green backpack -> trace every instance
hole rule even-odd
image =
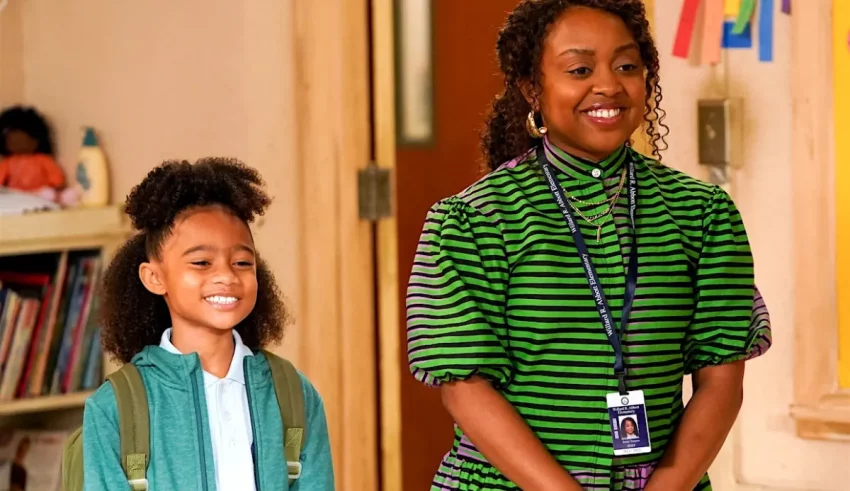
[[[118,411],[122,466],[133,491],[148,491],[146,472],[150,459],[149,422],[149,411],[145,388],[138,370],[131,362],[106,377],[112,385],[116,398]],[[306,437],[305,432],[306,420],[301,382],[296,370],[290,362],[267,351],[263,350],[269,366],[285,430],[284,439],[284,456],[287,464],[290,487],[301,475],[300,453]],[[64,491],[83,491],[83,455],[81,426],[71,434],[64,445],[62,461],[62,482]]]

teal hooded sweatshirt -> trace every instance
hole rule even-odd
[[[203,373],[197,353],[181,355],[171,353],[158,346],[148,346],[131,360],[139,369],[146,388],[150,413],[150,461],[147,472],[150,491],[213,491],[216,487],[215,472],[204,390]],[[264,356],[246,356],[243,361],[255,450],[255,480],[258,491],[334,491],[334,479],[326,418],[322,400],[312,384],[301,374],[306,414],[306,442],[301,453],[302,476],[289,488],[286,464],[283,455],[283,427],[271,376]],[[106,382],[85,402],[83,432],[84,489],[88,491],[113,491],[130,489],[120,462],[120,445],[117,404],[111,384]]]

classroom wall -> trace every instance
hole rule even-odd
[[[23,77],[23,35],[22,24],[23,2],[12,2],[7,4],[4,10],[0,11],[0,107],[22,100],[24,84]]]
[[[713,468],[712,476],[718,491],[794,490],[844,490],[850,481],[850,443],[807,441],[796,437],[794,422],[788,411],[793,398],[794,350],[794,289],[793,266],[796,257],[790,242],[793,235],[791,183],[791,92],[789,76],[793,68],[790,61],[791,41],[790,17],[777,13],[773,63],[760,63],[755,50],[726,51],[725,62],[715,67],[695,66],[688,61],[672,57],[671,53],[682,0],[656,0],[656,36],[661,54],[662,83],[671,134],[668,138],[670,147],[663,157],[668,164],[704,178],[708,176],[698,163],[697,148],[696,102],[701,97],[739,97],[744,99],[744,156],[741,169],[734,173],[729,188],[744,217],[755,259],[757,283],[771,312],[774,340],[773,348],[763,357],[747,364],[745,402],[734,432]]]
[[[84,125],[95,126],[110,163],[113,202],[120,203],[149,170],[166,159],[195,159],[206,156],[236,156],[261,172],[275,201],[255,229],[256,246],[274,273],[294,319],[279,351],[303,371],[322,396],[330,433],[338,486],[343,489],[372,489],[377,470],[375,441],[377,437],[372,363],[374,306],[369,288],[354,291],[346,285],[370,284],[369,224],[356,219],[356,169],[369,159],[366,2],[351,0],[290,0],[235,2],[226,0],[153,0],[142,2],[105,2],[97,0],[10,0],[8,9],[0,14],[0,103],[21,102],[37,106],[53,122],[59,161],[68,172],[73,168]],[[325,28],[338,36],[317,36]]]
[[[53,123],[59,162],[70,172],[82,138],[81,126],[94,125],[109,159],[113,202],[122,202],[130,190],[153,167],[166,159],[195,159],[205,156],[234,156],[259,169],[267,181],[270,192],[276,199],[257,234],[258,249],[274,270],[285,294],[297,306],[299,265],[294,261],[296,215],[294,108],[292,69],[293,46],[289,28],[291,2],[170,1],[122,2],[44,0],[25,2],[12,0],[8,8],[21,10],[22,54],[12,61],[22,64],[22,90],[2,95],[11,100],[14,94],[44,112]],[[0,14],[0,21],[7,21],[8,10]],[[6,59],[3,55],[3,77],[6,81]],[[7,38],[4,23],[0,40]]]
[[[294,109],[293,38],[289,32],[291,0],[273,2],[181,1],[116,2],[43,0],[27,2],[11,0],[0,16],[0,104],[25,102],[37,105],[55,124],[60,162],[70,170],[81,136],[80,125],[95,125],[110,159],[114,201],[121,201],[133,184],[164,158],[195,158],[208,155],[235,155],[260,169],[277,199],[257,234],[258,247],[270,262],[295,311],[302,301],[298,285],[303,281],[294,233],[300,220],[296,186],[295,129],[299,118]],[[761,64],[753,51],[730,52],[725,65],[715,68],[697,67],[669,55],[682,0],[663,0],[665,7],[656,9],[656,33],[662,57],[662,81],[670,135],[666,163],[705,178],[696,158],[696,99],[700,96],[727,95],[745,97],[745,156],[743,168],[735,174],[731,192],[743,212],[755,256],[757,281],[772,313],[775,345],[765,357],[748,364],[745,404],[734,433],[713,469],[718,491],[771,490],[839,490],[850,481],[850,444],[806,441],[797,438],[788,409],[793,393],[794,351],[791,201],[789,46],[790,31],[787,19],[778,18],[774,63]],[[284,344],[298,347],[297,323]],[[288,353],[296,363],[303,354],[299,348]]]

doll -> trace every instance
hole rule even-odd
[[[0,167],[0,186],[37,195],[50,201],[64,203],[69,197],[62,190],[66,184],[64,172],[55,160],[49,127],[44,119],[33,107],[15,106],[0,112]]]

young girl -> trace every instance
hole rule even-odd
[[[441,387],[443,403],[456,422],[454,445],[439,467],[432,490],[634,490],[673,491],[711,489],[705,472],[718,452],[742,405],[744,361],[764,352],[770,345],[769,318],[753,281],[753,262],[741,215],[722,189],[696,180],[631,150],[629,138],[644,122],[658,159],[662,137],[658,56],[640,0],[523,0],[510,15],[497,43],[506,90],[495,102],[482,143],[491,173],[459,194],[436,203],[426,219],[408,290],[408,350],[412,373],[425,384]],[[693,374],[694,395],[685,409],[682,400],[684,374]],[[636,434],[619,425],[630,417]]]
[[[268,363],[258,349],[281,339],[287,316],[271,271],[257,254],[248,224],[270,204],[258,172],[234,160],[211,158],[195,162],[167,162],[151,171],[127,198],[126,211],[139,233],[124,245],[103,275],[103,347],[120,361],[134,363],[144,380],[150,412],[150,456],[146,476],[151,490],[260,490],[333,491],[334,483],[326,420],[322,400],[311,384],[301,375],[306,416],[306,442],[300,457],[302,475],[289,488],[287,466],[283,454],[283,427]],[[86,490],[114,490],[130,488],[122,464],[116,396],[110,383],[105,383],[85,404],[83,432],[84,485]]]

